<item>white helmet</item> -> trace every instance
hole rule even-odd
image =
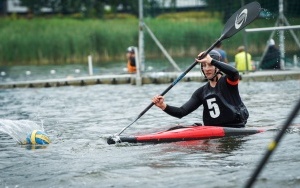
[[[271,38],[268,42],[268,45],[271,46],[275,45],[275,41],[272,39]]]
[[[131,46],[127,48],[127,52],[134,53],[134,46]]]

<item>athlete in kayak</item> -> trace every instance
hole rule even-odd
[[[201,70],[208,81],[206,84],[196,90],[188,101],[180,107],[168,105],[164,102],[164,97],[158,95],[152,98],[152,102],[158,107],[168,114],[177,118],[181,118],[189,114],[195,110],[200,106],[203,105],[203,121],[204,125],[211,126],[236,127],[237,128],[245,127],[249,114],[247,109],[240,97],[238,88],[239,78],[239,72],[233,67],[225,63],[220,62],[221,56],[216,50],[211,50],[207,56],[200,60],[196,59],[201,65]],[[205,52],[202,52],[197,56],[199,57]]]

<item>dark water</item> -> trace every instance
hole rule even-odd
[[[300,81],[266,82],[239,83],[241,95],[250,113],[248,126],[252,128],[262,128],[273,129],[262,133],[249,136],[204,141],[184,142],[150,145],[128,144],[109,145],[105,142],[107,137],[118,132],[132,121],[150,102],[150,98],[166,89],[168,85],[145,85],[140,87],[129,85],[98,85],[82,87],[39,88],[33,89],[10,89],[0,90],[0,124],[8,120],[19,124],[22,120],[28,120],[41,125],[50,136],[52,143],[46,147],[41,148],[19,145],[16,140],[4,132],[0,132],[0,187],[243,187],[264,154],[269,143],[275,136],[283,123],[300,97]],[[291,128],[285,135],[256,182],[255,187],[300,187],[300,150],[300,127],[299,113],[292,124],[299,124]],[[201,108],[188,116],[181,119],[176,119],[167,115],[158,109],[153,107],[141,118],[126,130],[122,135],[128,135],[153,132],[166,129],[177,124],[191,124],[195,122],[201,122]],[[186,101],[194,90],[204,83],[190,82],[183,82],[178,84],[166,94],[166,102],[175,105],[179,105]]]

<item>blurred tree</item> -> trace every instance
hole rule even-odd
[[[223,15],[223,23],[225,23],[234,12],[240,8],[243,4],[247,4],[248,3],[253,2],[253,0],[229,0],[225,1],[215,0],[205,0],[208,5],[207,9],[213,12],[213,11],[217,11],[222,13]],[[300,1],[298,0],[284,0],[283,2],[284,10],[284,14],[288,16],[299,16],[300,14],[299,8],[300,6]],[[274,16],[278,15],[279,0],[269,1],[271,0],[258,0],[256,1],[260,3],[263,10],[270,12]]]
[[[298,0],[283,0],[283,6],[284,10],[283,10],[285,15],[293,17],[300,16],[300,12],[299,9],[300,5],[300,1]],[[278,14],[279,4],[279,0],[274,1],[264,0],[259,0],[258,2],[261,4],[262,8],[266,9],[268,11],[273,13],[274,14]]]
[[[148,0],[147,3],[144,3],[144,14],[145,16],[154,17],[161,12],[158,10],[160,9],[160,5],[157,0]]]
[[[77,13],[83,13],[84,17],[88,18],[93,17],[97,17],[102,18],[105,12],[105,7],[111,7],[107,12],[112,13],[123,12],[133,14],[138,16],[139,0],[20,0],[22,6],[26,6],[29,10],[30,13],[37,15],[42,13],[41,11],[43,7],[46,8],[51,8],[53,11],[53,13],[58,13],[64,15],[72,14]],[[144,10],[144,15],[147,16],[154,17],[160,13],[161,13],[162,4],[161,0],[143,0]],[[175,0],[171,0],[170,5],[174,11],[177,4]]]
[[[28,7],[29,11],[30,12],[36,15],[40,13],[41,13],[41,9],[44,7],[52,9],[53,13],[59,13],[63,15],[73,14],[78,13],[82,13],[86,17],[102,17],[104,13],[104,7],[107,3],[108,2],[114,2],[112,1],[104,0],[100,1],[96,0],[20,0],[21,4],[22,5]],[[116,1],[118,0],[113,0]]]
[[[78,0],[81,2],[81,8],[80,12],[82,12],[85,18],[89,18],[96,17],[101,18],[103,17],[106,3],[107,0],[97,1],[99,0],[81,0],[83,1]]]
[[[120,6],[122,7],[122,11],[120,12],[124,12],[133,14],[137,16],[138,14],[138,5],[139,1],[137,0],[134,1],[130,0],[124,0],[120,2]]]
[[[41,11],[42,7],[46,7],[52,9],[54,13],[59,13],[63,15],[78,13],[82,13],[86,18],[93,17],[97,17],[102,18],[105,12],[105,8],[106,6],[110,7],[110,10],[107,10],[111,13],[123,12],[133,14],[138,16],[138,0],[20,0],[22,5],[28,7],[30,13],[37,15],[42,13]],[[234,12],[244,4],[252,2],[254,0],[229,0],[225,1],[215,0],[203,0],[208,4],[207,10],[214,12],[221,12],[223,16],[223,22],[225,23]],[[154,17],[161,13],[165,11],[165,7],[163,7],[167,1],[165,0],[143,0],[144,8],[144,16],[147,17],[147,16]],[[285,15],[290,16],[299,16],[300,12],[298,7],[300,7],[300,0],[284,0],[284,11]],[[271,0],[257,0],[261,5],[263,9],[268,11],[275,15],[278,13],[278,6],[279,0],[269,1]],[[177,0],[169,0],[168,2],[170,7],[169,9],[174,12],[178,11],[176,10]]]
[[[208,5],[207,9],[210,11],[215,12],[213,11],[221,12],[223,15],[223,23],[227,23],[226,22],[235,11],[241,7],[241,1],[231,0],[224,1],[214,0],[206,0],[207,5]]]
[[[6,0],[0,0],[0,15],[5,15],[7,12],[7,4]]]
[[[28,12],[36,15],[40,14],[41,12],[42,7],[46,7],[47,1],[48,0],[20,0],[22,6],[26,6],[28,8]]]

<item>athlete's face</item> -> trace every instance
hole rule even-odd
[[[204,63],[202,63],[203,71],[207,79],[210,79],[214,77],[216,69],[216,67],[210,64]]]

